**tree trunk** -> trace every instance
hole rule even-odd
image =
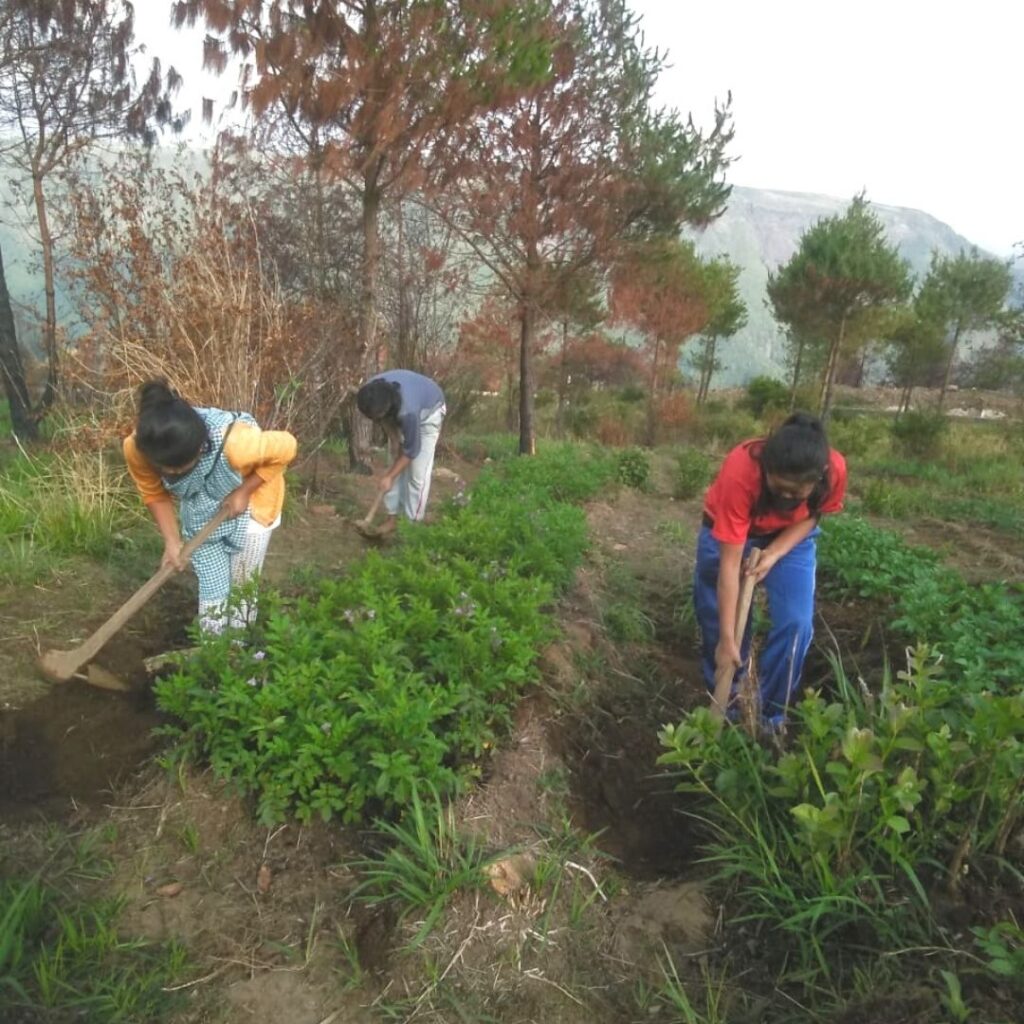
[[[701,369],[701,377],[697,399],[697,405],[704,404],[707,399],[714,370],[717,338],[713,335],[705,339],[704,363]]]
[[[518,429],[518,420],[517,416],[518,396],[516,391],[515,374],[514,370],[510,370],[506,375],[507,391],[506,420],[507,429],[509,433],[515,433]]]
[[[376,171],[368,169],[364,177],[362,208],[363,247],[360,328],[360,334],[357,352],[357,370],[360,384],[377,369],[378,291],[381,250],[379,230],[380,196]],[[372,438],[371,422],[361,415],[353,402],[350,414],[349,447],[350,470],[356,472],[371,474],[370,449]]]
[[[519,430],[520,434],[519,453],[525,455],[534,455],[536,451],[533,423],[533,380],[531,355],[534,342],[536,312],[531,295],[523,295],[520,313],[521,328],[520,345],[520,393],[519,397],[520,419]]]
[[[396,363],[403,368],[415,369],[416,360],[413,333],[411,328],[412,320],[407,283],[405,245],[404,212],[400,201],[397,208],[397,220],[398,224],[396,260],[397,274],[397,314],[395,354]]]
[[[44,329],[44,346],[48,361],[48,369],[46,385],[41,401],[41,408],[48,408],[54,401],[59,380],[59,360],[56,335],[57,324],[56,309],[53,240],[50,232],[42,176],[37,173],[33,173],[33,192],[39,230],[43,262],[46,315]]]
[[[840,322],[838,334],[830,349],[825,369],[820,406],[820,417],[823,423],[828,421],[831,411],[833,399],[834,381],[845,332],[846,320],[844,316]]]
[[[649,390],[646,429],[646,444],[652,448],[655,444],[657,429],[658,368],[661,344],[659,337],[655,337],[655,345],[652,363],[652,369],[649,386]]]
[[[866,370],[866,364],[870,350],[870,344],[865,344],[861,354],[857,370],[855,382],[855,387],[859,389],[863,387],[864,378]]]
[[[943,408],[946,395],[951,382],[951,378],[958,345],[962,330],[962,325],[958,320],[951,343],[943,380],[938,401],[938,409],[940,412]]]
[[[797,342],[797,349],[794,364],[794,369],[790,393],[790,400],[789,407],[791,412],[795,411],[797,393],[800,379],[805,341],[802,337],[798,337]]]
[[[4,392],[8,401],[13,434],[21,440],[35,440],[38,435],[38,425],[32,416],[31,407],[23,365],[17,341],[14,319],[2,261],[2,252],[0,252],[0,374],[3,378]]]
[[[327,299],[327,276],[326,269],[327,263],[325,221],[325,203],[322,166],[323,162],[322,149],[314,138],[309,158],[309,171],[312,178],[314,196],[313,203],[315,259],[315,286],[318,298]]]
[[[556,435],[560,438],[564,436],[564,423],[567,400],[568,383],[566,369],[567,363],[568,331],[569,325],[567,320],[563,320],[557,395],[557,403],[555,417],[555,423]]]

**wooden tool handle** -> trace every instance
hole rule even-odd
[[[746,574],[756,567],[761,557],[761,548],[752,548],[742,572],[740,592],[738,597],[734,633],[737,644],[741,646],[749,616],[756,579],[753,575]],[[724,716],[729,699],[736,668],[730,665],[716,670],[714,692],[712,702],[712,713],[717,717]]]
[[[385,492],[378,490],[373,502],[368,512],[362,521],[362,525],[369,526],[377,512]]]
[[[93,658],[99,651],[149,600],[171,575],[178,571],[173,565],[164,565],[148,580],[133,593],[123,605],[80,646],[72,651],[64,652],[66,659],[63,663],[65,670],[74,661],[74,667],[67,672],[68,677]],[[183,546],[181,554],[183,559],[187,559],[228,517],[228,510],[222,506],[206,524]]]

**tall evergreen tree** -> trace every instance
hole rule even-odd
[[[922,285],[916,304],[922,316],[940,325],[946,338],[946,361],[938,404],[942,408],[950,385],[960,343],[965,334],[994,326],[1009,294],[1012,280],[1009,265],[1003,261],[981,256],[976,248],[968,252],[962,251],[955,257],[933,254],[930,269]]]
[[[821,377],[819,413],[827,421],[832,407],[835,378],[841,354],[866,342],[865,319],[908,298],[912,285],[908,265],[885,239],[882,225],[863,195],[858,195],[843,214],[821,219],[803,234],[796,254],[768,280],[768,294],[777,318],[799,338],[821,338],[827,351]]]

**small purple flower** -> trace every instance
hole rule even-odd
[[[266,652],[260,650],[253,653],[253,660],[258,661],[263,661],[266,657]]]

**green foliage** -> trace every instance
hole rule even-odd
[[[638,385],[627,385],[619,390],[618,395],[619,400],[626,403],[634,404],[642,402],[646,399],[647,393],[645,389]]]
[[[1000,426],[994,428],[986,424],[951,423],[943,438],[941,458],[918,459],[871,454],[856,465],[853,483],[868,512],[899,518],[921,517],[984,526],[1018,537],[1024,536],[1024,477],[1013,469],[1022,456],[1014,451],[1012,434]],[[830,430],[830,437],[835,435],[836,423]]]
[[[107,558],[123,540],[125,531],[141,520],[142,506],[126,485],[123,464],[108,452],[76,452],[70,451],[29,456],[18,453],[9,460],[0,474],[0,579],[28,585],[45,573],[54,560],[71,556]]]
[[[909,268],[896,249],[886,241],[884,228],[863,195],[858,195],[843,214],[821,219],[802,234],[797,252],[774,274],[770,275],[767,289],[776,317],[805,346],[828,354],[822,361],[825,372],[824,413],[828,413],[835,374],[841,351],[851,355],[870,340],[879,314],[891,309],[908,298],[912,287]]]
[[[663,946],[663,952],[658,957],[659,982],[652,986],[643,981],[637,983],[636,1000],[639,1009],[645,1010],[656,1020],[672,1024],[726,1024],[726,979],[724,975],[713,977],[706,964],[702,963],[700,983],[695,984],[688,979],[684,982],[667,946]],[[699,989],[703,998],[698,1001],[704,1006],[695,1005],[692,994],[695,989]]]
[[[503,855],[486,856],[479,839],[471,833],[461,833],[455,821],[453,808],[445,803],[435,790],[430,789],[430,799],[425,804],[414,785],[410,809],[401,823],[378,821],[375,825],[389,845],[378,857],[363,858],[350,864],[362,878],[353,893],[354,898],[373,906],[389,902],[398,904],[400,919],[412,912],[424,913],[425,917],[411,945],[416,948],[427,937],[439,919],[451,897],[459,891],[481,889],[485,883],[484,866]]]
[[[742,405],[759,418],[769,409],[783,409],[788,407],[789,401],[789,388],[783,383],[773,378],[761,375],[752,379],[747,386],[745,398]]]
[[[722,449],[728,449],[745,440],[764,435],[766,431],[764,424],[755,417],[747,410],[739,408],[733,409],[716,407],[710,403],[701,407],[694,429],[695,439],[707,446]]]
[[[994,974],[1010,981],[1019,987],[1024,985],[1024,931],[1014,921],[1001,921],[990,927],[977,926],[971,929],[975,939],[975,945],[987,956],[986,968]]]
[[[851,683],[835,663],[835,696],[809,692],[791,709],[800,737],[790,750],[776,755],[736,728],[722,728],[703,707],[664,731],[662,764],[679,771],[678,789],[701,797],[699,814],[711,828],[707,855],[720,880],[735,883],[741,920],[765,922],[781,937],[779,957],[792,957],[790,968],[805,981],[839,979],[855,965],[859,950],[899,949],[924,936],[931,922],[930,889],[952,877],[955,885],[966,865],[997,855],[1021,807],[1019,780],[1024,769],[1024,697],[1018,692],[994,693],[964,685],[949,669],[952,663],[923,644],[909,653],[907,670],[885,678],[877,695]]]
[[[636,490],[645,491],[650,486],[651,465],[649,452],[639,448],[621,450],[616,457],[617,474],[618,480],[623,484]]]
[[[886,327],[884,337],[887,347],[886,361],[893,383],[907,390],[930,383],[941,367],[946,349],[943,326],[934,317],[922,311],[920,302],[916,299],[913,304],[893,315]]]
[[[251,639],[256,650],[235,647],[228,637],[203,644],[195,660],[155,685],[159,706],[181,722],[170,729],[187,751],[205,754],[217,774],[256,794],[261,820],[276,822],[292,811],[303,821],[318,816],[355,822],[370,814],[388,814],[410,805],[417,784],[447,795],[479,772],[481,761],[508,725],[517,694],[537,678],[536,654],[553,633],[545,609],[557,591],[568,585],[587,543],[584,512],[567,502],[585,499],[614,480],[615,463],[579,447],[554,445],[539,457],[509,459],[484,472],[467,500],[450,502],[435,525],[402,530],[403,543],[390,558],[372,552],[343,579],[323,579],[310,592],[291,598],[264,594],[261,621]]]
[[[163,990],[180,974],[185,964],[184,950],[174,944],[163,947],[120,937],[116,925],[120,905],[111,900],[83,905],[69,900],[59,890],[35,878],[25,881],[0,881],[0,1010],[14,1015],[10,1018],[1,1012],[4,1020],[72,1020],[104,1024],[154,1022],[164,1019],[178,1002]]]
[[[934,253],[928,274],[921,286],[915,305],[922,317],[938,324],[941,330],[951,335],[950,348],[955,349],[956,341],[966,332],[981,330],[992,325],[999,315],[1010,290],[1012,280],[1009,265],[1004,261],[981,256],[976,248],[950,256]]]
[[[1018,585],[987,584],[976,586],[967,583],[957,572],[940,564],[935,553],[908,545],[896,534],[875,528],[849,515],[826,522],[818,545],[825,588],[838,595],[884,602],[889,606],[890,626],[913,640],[930,640],[945,659],[944,672],[971,691],[1001,691],[1014,687],[1024,675],[1024,650],[1019,642],[1024,633],[1024,590]]]
[[[934,458],[940,454],[943,440],[948,431],[948,422],[942,414],[911,410],[894,420],[891,426],[891,432],[896,446],[902,454],[923,458]]]
[[[682,500],[688,500],[701,496],[712,478],[713,466],[711,459],[706,453],[696,448],[686,447],[676,454],[676,469],[673,479],[673,497]]]
[[[458,434],[449,442],[460,456],[470,461],[499,460],[514,457],[518,452],[518,437],[510,433],[480,435],[470,434]]]
[[[828,438],[831,446],[849,458],[863,459],[887,449],[890,435],[889,424],[886,419],[875,416],[854,415],[840,416],[838,409],[828,428]]]

